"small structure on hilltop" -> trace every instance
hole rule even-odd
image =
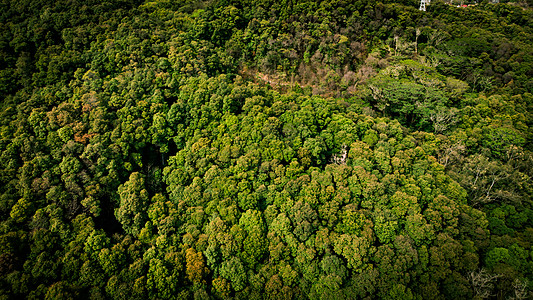
[[[432,1],[430,0],[421,0],[420,2],[420,6],[419,10],[424,11],[426,11],[426,5],[427,5]]]

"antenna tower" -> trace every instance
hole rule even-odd
[[[430,0],[421,0],[420,2],[420,6],[419,10],[424,11],[426,11],[426,5],[427,5],[432,1]]]

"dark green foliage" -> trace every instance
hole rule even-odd
[[[342,299],[365,298],[392,299],[525,299],[530,297],[533,277],[533,143],[533,94],[532,10],[523,1],[490,5],[487,1],[462,9],[434,0],[425,12],[418,11],[416,1],[198,1],[194,0],[172,1],[7,1],[0,3],[0,299],[80,299]]]

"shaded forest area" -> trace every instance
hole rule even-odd
[[[533,277],[533,14],[531,1],[491,4],[486,1],[461,9],[433,0],[426,13],[418,10],[418,1],[280,0],[147,1],[1,0],[0,9],[0,299],[526,299],[532,297]]]

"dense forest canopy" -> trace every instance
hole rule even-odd
[[[483,1],[464,8],[434,0],[423,13],[415,0],[301,0],[211,0],[107,0],[1,0],[0,13],[0,299],[468,299],[526,299],[532,297],[533,277],[533,7],[532,1]]]

